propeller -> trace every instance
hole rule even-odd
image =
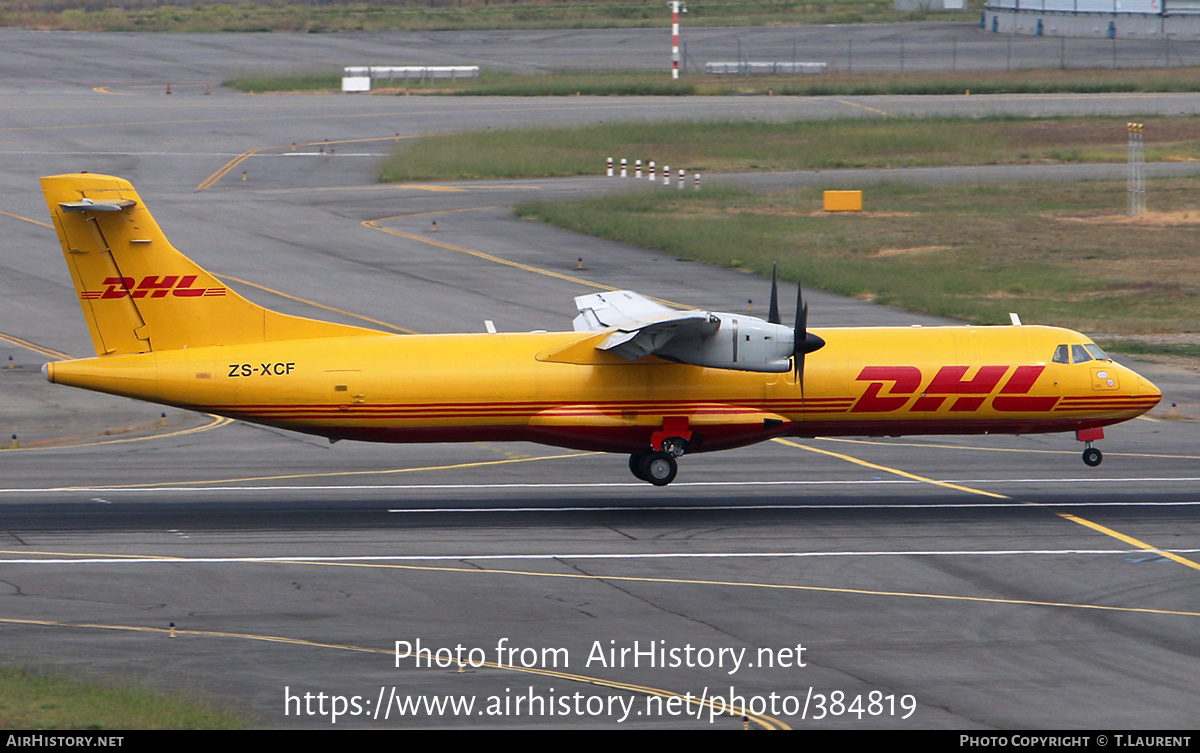
[[[777,262],[773,263],[771,291],[769,310],[768,322],[774,324],[781,324],[781,320],[778,305],[777,280]]]
[[[793,369],[800,387],[802,400],[804,395],[804,376],[805,356],[823,347],[826,342],[820,337],[807,331],[808,308],[803,299],[802,285],[797,281],[797,299],[793,346]],[[777,263],[773,265],[771,295],[768,322],[775,324],[781,324],[778,307],[777,278]]]
[[[797,301],[793,353],[793,367],[800,386],[802,401],[804,397],[804,370],[806,354],[816,351],[825,346],[825,341],[820,337],[807,331],[808,306],[803,300],[802,286],[798,280],[797,287]]]

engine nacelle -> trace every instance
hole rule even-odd
[[[709,313],[709,321],[718,320],[716,331],[702,337],[679,333],[657,350],[656,355],[674,361],[699,366],[757,372],[781,373],[791,370],[795,334],[792,328],[768,322],[755,317],[725,313]]]

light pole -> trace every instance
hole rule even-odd
[[[680,48],[679,43],[679,16],[681,12],[687,13],[686,3],[681,0],[671,0],[667,4],[672,10],[672,79],[676,81],[679,77]]]

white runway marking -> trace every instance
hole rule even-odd
[[[78,558],[68,554],[61,555],[72,559],[48,558],[0,559],[5,564],[168,564],[172,565],[187,564],[283,563],[288,564],[339,562],[419,562],[521,560],[577,560],[702,559],[862,557],[925,556],[1066,556],[1089,555],[1158,555],[1160,551],[1182,554],[1200,553],[1200,549],[1066,549],[1062,550],[957,550],[797,552],[631,553],[606,553],[590,554],[568,553],[460,555],[292,556],[256,557],[190,557],[186,558],[164,557],[96,557]]]
[[[341,492],[366,491],[494,490],[549,489],[631,489],[645,491],[649,488],[643,481],[622,482],[586,482],[478,484],[332,485],[300,485],[226,486],[215,483],[211,485],[131,486],[80,486],[0,488],[0,494],[81,492],[92,493],[182,493],[314,491]],[[710,481],[676,482],[670,486],[670,490],[731,487],[790,487],[886,485],[923,485],[913,479],[873,479],[849,480]],[[1067,485],[1126,483],[1200,483],[1200,477],[1156,477],[1146,478],[1080,477],[1076,478],[973,479],[947,479],[942,482],[962,485],[1039,484]],[[1078,506],[1135,503],[1069,503]],[[1154,503],[1155,504],[1197,504],[1193,502]],[[190,484],[205,484],[202,480]],[[649,509],[641,506],[634,509]]]

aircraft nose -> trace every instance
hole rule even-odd
[[[1161,390],[1155,384],[1145,377],[1138,375],[1138,394],[1161,399]]]

